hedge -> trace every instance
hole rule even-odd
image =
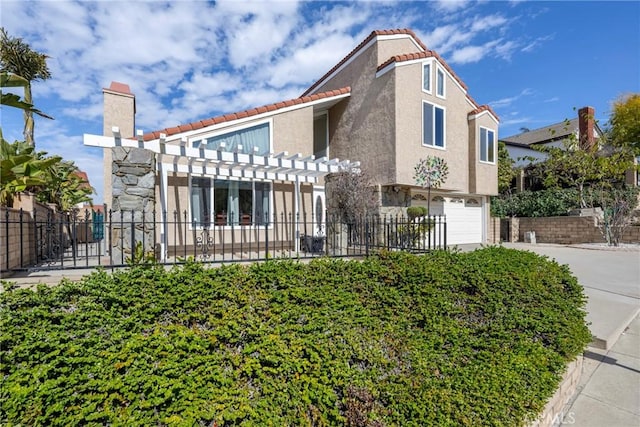
[[[249,266],[227,265],[212,269],[193,262],[166,272],[163,268],[136,268],[119,273],[95,272],[78,282],[63,281],[57,286],[18,291],[4,281],[5,291],[0,294],[0,410],[7,425],[154,425],[281,426],[294,425],[401,426],[522,425],[536,417],[557,387],[566,364],[582,352],[591,337],[586,326],[582,288],[566,267],[534,254],[494,246],[469,253],[436,252],[420,256],[401,253],[385,253],[360,261],[317,259],[307,264],[289,260],[277,260]]]

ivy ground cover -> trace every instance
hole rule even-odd
[[[221,426],[236,425],[283,426],[292,425],[406,426],[521,425],[536,417],[555,390],[566,364],[581,352],[591,338],[585,323],[583,291],[566,267],[529,252],[492,247],[469,253],[437,252],[420,256],[389,252],[361,261],[318,259],[308,264],[279,260],[248,266],[230,265],[212,269],[193,263],[167,271],[161,268],[138,268],[110,274],[100,270],[75,283],[64,281],[54,288],[40,287],[37,291],[5,289],[0,295],[0,414],[5,425]]]

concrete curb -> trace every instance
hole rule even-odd
[[[592,341],[590,345],[595,348],[606,350],[610,350],[612,346],[616,343],[622,334],[629,326],[640,314],[640,306],[630,313],[627,317],[622,320],[614,330],[610,332],[607,336],[602,338],[594,336]]]

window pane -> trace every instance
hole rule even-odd
[[[223,142],[225,146],[224,151],[235,151],[239,145],[242,145],[242,153],[251,154],[268,155],[270,148],[270,141],[269,122],[248,128],[235,131],[209,138],[206,141],[206,148],[216,150],[220,148]],[[254,148],[259,149],[254,153]]]
[[[214,201],[215,223],[217,225],[226,225],[228,221],[228,207],[227,207],[229,195],[229,181],[225,180],[214,180]]]
[[[488,149],[488,160],[489,162],[493,162],[495,161],[494,156],[494,132],[492,131],[488,131],[488,145],[487,143]]]
[[[434,145],[433,135],[434,131],[433,115],[433,106],[427,103],[423,103],[423,140],[425,145]]]
[[[437,94],[440,96],[444,96],[444,74],[441,70],[437,70]]]
[[[269,221],[270,215],[269,207],[270,205],[270,193],[271,187],[270,183],[262,182],[255,182],[255,202],[254,223],[257,225],[263,225]]]
[[[233,223],[243,225],[251,225],[251,220],[253,208],[253,204],[252,197],[253,197],[252,184],[251,182],[238,182],[238,205],[239,209],[237,215],[233,215]]]
[[[430,84],[430,64],[424,64],[423,67],[423,89],[427,91],[431,91]]]
[[[435,106],[435,145],[439,147],[444,147],[444,110]]]
[[[487,130],[481,127],[480,132],[480,160],[483,161],[487,161]]]
[[[209,178],[197,177],[192,177],[191,196],[191,212],[192,220],[196,226],[200,227],[201,226],[208,227],[211,221],[210,212],[211,181]]]

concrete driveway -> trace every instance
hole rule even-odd
[[[590,324],[590,329],[595,338],[593,346],[604,349],[608,349],[613,345],[624,330],[640,312],[640,249],[612,250],[603,249],[597,250],[557,245],[514,243],[504,243],[505,247],[531,251],[554,259],[561,264],[567,264],[580,283],[583,287],[588,298],[587,307],[587,320]]]

